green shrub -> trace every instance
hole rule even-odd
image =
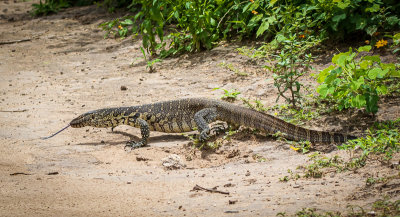
[[[356,147],[360,147],[363,152],[360,158],[365,161],[367,156],[371,153],[378,154],[382,154],[384,160],[389,160],[392,158],[393,154],[400,151],[400,118],[396,119],[398,120],[381,122],[376,123],[367,131],[367,135],[365,137],[361,137],[355,140],[352,140],[345,144],[339,147],[339,149],[352,150],[356,148]]]
[[[321,30],[326,31],[326,35],[334,39],[338,38],[341,39],[346,39],[356,32],[365,33],[372,36],[379,31],[387,31],[398,28],[400,24],[399,14],[400,4],[395,0],[320,0],[316,1],[311,1],[318,9],[313,19],[319,20],[321,25],[325,27],[320,26]]]
[[[287,38],[283,36],[279,37],[277,41],[282,47],[277,55],[274,55],[275,62],[272,67],[265,67],[273,72],[274,81],[274,85],[278,90],[279,94],[276,100],[277,102],[281,96],[286,100],[287,103],[291,104],[293,108],[296,108],[301,98],[300,90],[303,85],[297,80],[302,76],[307,73],[312,69],[311,64],[313,60],[311,53],[305,53],[304,46],[307,41],[298,39],[298,35],[294,34]],[[288,92],[288,94],[284,93]]]
[[[55,13],[59,11],[60,9],[64,8],[69,7],[69,3],[65,0],[45,0],[44,3],[40,0],[40,3],[38,4],[32,4],[33,10],[33,14],[36,16],[47,15],[51,13]]]
[[[151,1],[139,0],[103,0],[96,3],[108,8],[110,12],[119,7],[125,7],[136,14],[134,15],[108,22],[101,26],[108,33],[117,34],[122,37],[138,33],[143,36],[143,48],[152,56],[159,54],[163,57],[184,52],[200,51],[213,48],[220,40],[229,40],[233,38],[263,38],[269,41],[276,39],[281,35],[288,37],[305,33],[320,40],[333,39],[331,40],[354,38],[353,36],[374,38],[377,33],[391,31],[398,29],[400,25],[400,3],[395,0],[308,0],[304,1],[296,0],[279,1],[275,0],[218,0],[214,1],[206,0],[155,0]],[[33,5],[35,15],[45,15],[52,12],[56,12],[64,7],[93,3],[93,0],[45,0]]]
[[[394,48],[393,53],[398,53],[400,50],[400,33],[398,33],[392,36],[389,36],[393,39],[393,43],[392,47]]]
[[[36,16],[38,16],[47,15],[52,13],[56,13],[60,10],[71,6],[80,6],[93,4],[94,0],[44,0],[44,2],[41,1],[43,0],[40,0],[40,4],[32,4],[33,9],[32,14]]]
[[[389,63],[382,63],[379,55],[371,56],[366,55],[366,56],[359,57],[360,52],[367,52],[371,50],[371,45],[358,48],[355,52],[350,48],[349,52],[336,54],[332,59],[333,64],[319,73],[317,81],[322,84],[317,89],[320,98],[329,100],[334,105],[336,109],[340,110],[350,108],[365,108],[368,113],[376,113],[378,110],[378,101],[381,95],[386,95],[392,91],[393,91],[387,84],[388,81],[392,81],[395,77],[400,77],[400,71],[396,69],[395,64]]]
[[[140,8],[139,13],[134,20],[141,20],[139,31],[143,36],[143,47],[151,53],[160,52],[162,56],[174,55],[183,52],[199,51],[205,49],[210,49],[221,40],[235,38],[244,38],[263,37],[267,39],[276,39],[280,35],[286,36],[306,33],[315,37],[320,40],[331,39],[345,39],[352,36],[356,32],[371,36],[380,31],[387,31],[395,29],[400,26],[399,12],[400,4],[393,0],[317,0],[300,1],[296,0],[283,1],[271,0],[219,0],[215,1],[201,0],[166,1],[162,0],[147,1],[141,0],[133,0],[128,8]],[[104,30],[108,31],[113,29],[124,37],[135,28],[136,23],[132,22],[124,26],[119,21]],[[164,41],[164,31],[167,26],[172,27],[168,32],[169,44]],[[106,0],[108,6],[116,0]]]

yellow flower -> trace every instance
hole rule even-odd
[[[290,146],[291,149],[295,151],[297,151],[301,148],[295,148],[294,146]]]
[[[250,0],[250,2],[254,3],[254,0]]]
[[[120,25],[117,27],[122,30],[124,28]]]
[[[258,13],[258,12],[254,10],[251,12],[255,15],[259,14]]]
[[[387,45],[387,40],[384,40],[382,39],[380,40],[374,45],[378,48],[382,47],[386,45]]]
[[[305,36],[306,35],[303,34],[299,35],[299,38],[305,38]]]

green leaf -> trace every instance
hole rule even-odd
[[[242,13],[246,12],[248,9],[252,4],[252,2],[248,2],[248,4],[247,5],[243,7]]]
[[[346,57],[350,57],[348,55],[344,54],[345,55],[340,55],[337,61],[337,64],[340,66],[345,68],[346,64],[346,60],[349,59]]]
[[[332,17],[332,21],[335,23],[332,25],[332,29],[336,31],[337,31],[337,27],[341,20],[344,20],[346,17],[346,13],[341,14],[337,15],[336,15]]]
[[[343,81],[341,78],[336,78],[333,80],[333,84],[338,87],[340,87],[342,85]],[[330,79],[325,79],[328,80]]]
[[[353,107],[360,108],[365,106],[366,104],[366,100],[364,95],[358,95],[354,97],[352,97],[351,102],[351,106]]]
[[[340,74],[342,72],[342,68],[340,67],[337,68],[330,71],[332,72],[325,78],[324,83],[330,84],[331,82],[332,84],[332,81],[336,80],[339,73]]]
[[[391,70],[390,75],[392,77],[400,77],[400,70]]]
[[[337,0],[332,2],[337,2],[337,6],[341,9],[345,9],[346,8],[350,5],[350,1],[344,1],[346,2],[338,1]]]
[[[272,17],[268,17],[268,21],[271,25],[272,24],[276,21],[277,21],[276,17],[274,16],[270,16]],[[399,33],[399,35],[400,35],[400,34]]]
[[[118,30],[118,32],[121,37],[125,37],[127,34],[127,28],[123,28],[123,29]]]
[[[145,51],[142,46],[141,48],[140,46],[140,48],[145,59],[146,59],[146,56]]]
[[[368,33],[371,37],[377,30],[379,28],[375,25],[373,25],[366,28],[367,35]]]
[[[178,10],[175,9],[175,13],[174,11],[173,15],[175,18],[175,19],[179,20],[179,14]]]
[[[190,9],[191,5],[191,2],[186,2],[185,6],[187,8],[185,9]]]
[[[384,85],[379,86],[377,88],[377,92],[381,94],[382,95],[386,95],[388,92],[388,90],[386,86]]]
[[[389,16],[391,17],[387,17],[386,20],[388,24],[392,26],[397,25],[400,21],[400,19],[396,16]]]
[[[354,57],[358,54],[354,52],[353,53],[349,52],[351,54],[345,59],[350,62],[350,61],[354,59]]]
[[[326,98],[326,97],[328,94],[329,89],[327,84],[321,84],[323,85],[319,85],[317,89],[317,91],[320,95],[321,98]]]
[[[384,78],[387,73],[388,73],[390,69],[387,69],[383,70],[379,71],[377,78],[378,77],[379,78]]]
[[[378,4],[373,4],[373,6],[365,9],[366,12],[378,12],[380,9],[380,5]]]
[[[398,33],[394,35],[393,38],[393,39],[398,40],[400,40],[400,33]]]
[[[270,1],[269,5],[271,6],[275,6],[273,5],[278,1],[276,0],[270,0]]]
[[[276,40],[278,43],[282,43],[284,41],[288,39],[282,34],[277,34],[276,36]]]
[[[339,64],[338,63],[339,58],[341,58],[343,56],[347,56],[344,58],[348,58],[347,57],[352,51],[351,47],[348,52],[344,53],[341,53],[334,55],[333,59],[332,57],[332,62],[339,65],[340,66],[344,66]]]
[[[354,62],[350,62],[348,65],[349,68],[353,71],[356,67],[355,63]],[[348,57],[347,59],[349,59]]]
[[[367,107],[366,105],[366,111],[370,113],[376,113],[378,111],[378,107],[377,103],[379,99],[379,97],[377,95],[373,94],[372,95],[368,93],[365,94],[366,102]]]
[[[133,21],[130,19],[126,19],[120,23],[123,25],[133,25]]]
[[[363,46],[358,48],[358,52],[369,52],[370,51],[372,47],[369,45],[365,45],[367,46]]]
[[[156,30],[157,34],[161,41],[162,42],[163,42],[164,36],[163,28],[161,27],[160,27],[156,28]]]
[[[163,20],[161,12],[159,8],[157,7],[152,7],[150,11],[150,15],[151,19],[152,19],[158,22],[163,22]]]
[[[363,57],[364,60],[368,60],[378,63],[382,62],[381,61],[380,56],[379,55],[376,55],[372,56],[367,56]]]
[[[379,75],[377,74],[382,73],[382,69],[380,68],[374,68],[370,70],[369,70],[367,74],[370,79],[374,79]]]
[[[337,61],[339,57],[342,53],[341,53],[334,55],[332,59],[332,63],[337,64]]]
[[[353,80],[350,85],[351,89],[355,91],[358,90],[361,85],[364,84],[364,77],[362,76],[357,80]]]
[[[216,24],[216,23],[215,19],[211,18],[210,19],[210,24],[213,26],[217,25]]]
[[[263,14],[258,14],[254,16],[253,15],[252,20],[251,18],[248,25],[258,25],[258,21],[259,21],[263,18]]]
[[[367,19],[363,17],[359,16],[357,17],[356,17],[354,21],[355,21],[356,26],[356,30],[363,30],[367,25]]]
[[[269,22],[268,22],[265,20],[264,20],[258,29],[256,35],[256,37],[258,37],[266,31],[269,27]]]
[[[372,65],[372,61],[370,60],[364,60],[360,62],[360,68],[363,69],[368,69],[370,65],[371,66]]]
[[[380,65],[382,69],[396,70],[396,65],[393,63],[381,63]]]
[[[330,65],[330,66],[322,70],[318,75],[317,82],[319,83],[323,83],[326,77],[327,77],[331,70],[332,70],[336,67],[332,65]]]

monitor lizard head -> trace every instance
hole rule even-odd
[[[111,116],[107,110],[109,109],[100,109],[98,110],[90,111],[83,114],[75,118],[70,122],[70,126],[74,128],[79,128],[87,126],[97,127],[101,128],[102,127],[110,127],[109,124],[112,123],[112,114]]]
[[[116,124],[115,119],[111,113],[110,114],[110,109],[98,109],[100,110],[96,110],[85,113],[77,117],[70,122],[67,126],[55,133],[51,135],[46,137],[42,137],[43,140],[45,140],[53,137],[68,128],[68,127],[79,128],[87,126],[97,127],[101,128],[102,127],[114,127],[113,125],[115,122]]]

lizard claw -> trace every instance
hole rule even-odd
[[[209,136],[207,132],[205,131],[204,131],[200,133],[199,140],[202,142],[207,141],[209,138]]]
[[[132,150],[139,148],[143,146],[143,143],[142,142],[138,142],[131,141],[127,142],[124,148],[126,150],[127,147],[131,149]]]

